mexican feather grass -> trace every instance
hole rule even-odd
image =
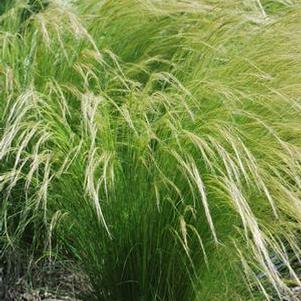
[[[27,250],[38,256],[71,257],[88,276],[93,288],[91,299],[107,301],[189,301],[284,300],[289,297],[294,300],[292,286],[299,286],[301,202],[301,6],[299,1],[281,0],[268,1],[202,0],[149,0],[23,1],[3,1],[0,8],[0,145],[1,247],[3,257],[11,250]]]

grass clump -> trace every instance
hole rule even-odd
[[[182,300],[260,300],[292,296],[291,284],[300,286],[296,266],[300,253],[300,157],[301,138],[300,117],[301,42],[300,38],[301,8],[298,2],[284,1],[137,1],[131,0],[109,1],[50,1],[36,10],[24,1],[17,1],[0,15],[0,79],[0,132],[1,244],[3,253],[25,249],[36,257],[46,255],[73,258],[88,276],[93,287],[95,300],[123,301],[128,300]]]

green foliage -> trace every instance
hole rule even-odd
[[[273,295],[286,296],[292,293],[287,280],[298,285],[299,280],[291,260],[300,254],[298,235],[300,228],[301,120],[301,42],[300,38],[301,8],[297,1],[188,1],[89,0],[85,1],[49,1],[49,5],[29,10],[28,3],[18,1],[0,17],[0,147],[1,243],[3,251],[16,248],[30,249],[37,256],[56,253],[60,256],[72,256],[89,277],[93,287],[95,300],[112,301],[143,300],[147,301],[256,300],[271,299]],[[283,265],[290,276],[279,271],[275,258]],[[24,10],[32,12],[24,19]]]

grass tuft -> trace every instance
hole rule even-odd
[[[211,0],[169,1],[106,0],[68,1],[3,1],[0,7],[0,186],[1,205],[0,244],[3,255],[24,249],[36,259],[47,255],[51,258],[72,258],[88,276],[94,290],[92,298],[105,301],[141,300],[149,301],[254,300],[294,298],[293,287],[301,285],[298,274],[300,269],[301,175],[301,95],[300,91],[301,69],[301,7],[299,1],[215,1]]]

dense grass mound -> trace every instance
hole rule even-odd
[[[89,277],[94,290],[93,299],[104,301],[222,301],[280,299],[292,294],[292,286],[300,285],[297,273],[300,252],[301,192],[301,7],[297,1],[148,0],[22,1],[3,1],[0,8],[0,147],[1,245],[3,257],[11,250],[32,252],[36,258],[45,254],[72,258]]]

